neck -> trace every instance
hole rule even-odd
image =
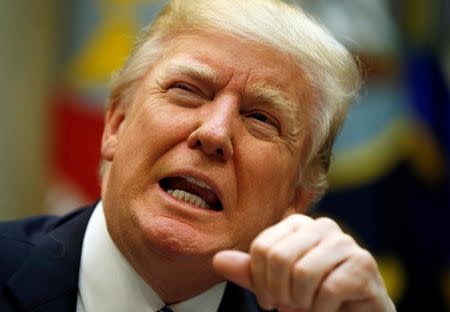
[[[212,255],[208,256],[191,256],[175,254],[160,254],[146,248],[127,248],[121,245],[118,239],[115,244],[134,269],[144,280],[161,298],[165,304],[174,304],[194,297],[223,281],[223,278],[218,275],[214,270],[212,266]]]
[[[204,265],[201,267],[194,267],[185,263],[174,262],[167,259],[160,261],[149,261],[147,257],[144,262],[135,261],[132,265],[138,273],[147,283],[161,298],[168,305],[180,302],[194,297],[214,286],[223,280],[213,272],[211,265]]]

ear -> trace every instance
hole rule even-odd
[[[111,104],[106,113],[105,118],[105,124],[102,137],[101,152],[102,158],[108,161],[112,161],[116,152],[117,147],[119,140],[120,134],[125,118],[125,111],[121,104],[115,103],[111,103]]]
[[[295,195],[291,203],[286,210],[283,216],[283,218],[285,218],[293,214],[299,213],[304,215],[307,211],[314,197],[312,193],[300,187],[297,188]]]

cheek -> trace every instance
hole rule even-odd
[[[254,192],[256,192],[260,202],[265,202],[269,204],[287,205],[292,193],[297,169],[292,158],[285,153],[281,152],[275,147],[267,143],[257,145],[253,145],[241,153],[242,156],[240,160],[239,170],[242,174],[242,183],[244,184]]]
[[[240,250],[247,251],[253,241],[263,230],[279,221],[282,218],[273,211],[270,213],[266,213],[263,208],[259,207],[255,204],[256,209],[252,210],[250,214],[240,214],[231,235],[236,244],[232,244]]]
[[[238,181],[240,208],[238,212],[239,216],[235,219],[240,221],[235,230],[239,233],[241,240],[240,244],[244,250],[261,231],[279,221],[283,216],[291,201],[294,194],[294,183],[296,175],[292,165],[293,161],[278,151],[253,145],[248,153],[241,153],[239,158],[237,172],[239,172]]]
[[[195,128],[197,112],[193,109],[189,109],[177,106],[177,105],[166,103],[162,101],[161,102],[153,101],[153,105],[146,105],[142,111],[140,116],[141,118],[142,130],[146,132],[149,140],[160,143],[171,142],[175,139],[179,141],[187,139],[187,137]]]
[[[129,156],[141,157],[145,158],[146,162],[153,163],[175,145],[185,140],[191,130],[193,122],[191,114],[183,114],[173,105],[169,105],[165,103],[160,103],[157,98],[144,104],[130,116],[130,122],[126,129],[126,133],[123,139],[123,147],[124,153],[135,154]]]

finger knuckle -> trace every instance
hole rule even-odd
[[[290,220],[288,221],[292,222],[300,223],[306,220],[312,220],[312,218],[308,216],[300,214],[296,213],[298,214],[293,214],[286,218],[286,220]]]
[[[268,254],[267,258],[270,263],[277,266],[281,265],[285,265],[289,263],[289,256],[282,250],[274,248],[268,252]]]
[[[343,243],[346,244],[351,245],[355,244],[356,245],[355,239],[350,235],[345,233],[343,233],[340,237]]]
[[[366,250],[362,248],[358,248],[354,253],[353,257],[355,261],[362,271],[367,272],[373,271],[377,270],[377,265],[375,260],[371,254],[371,253]]]
[[[369,284],[367,279],[366,279],[362,276],[355,276],[355,277],[348,281],[348,283],[347,287],[352,293],[357,294],[369,294],[371,293],[370,284]]]
[[[311,272],[310,270],[305,264],[300,261],[295,264],[293,268],[293,278],[297,280],[304,280],[308,278],[311,274]]]
[[[333,237],[330,244],[334,247],[347,247],[356,246],[356,244],[354,240],[350,235],[343,233],[342,235],[338,235],[334,236]]]
[[[358,295],[371,293],[370,285],[366,279],[362,276],[358,275],[344,275],[342,274],[331,279],[327,280],[323,287],[324,295],[330,298],[340,298],[345,296],[360,294]]]
[[[347,279],[346,284],[347,289],[348,289],[355,293],[368,293],[369,291],[369,285],[366,279],[362,276],[352,276],[354,277],[350,279]]]
[[[316,220],[316,221],[320,226],[325,228],[327,229],[336,230],[340,230],[340,228],[338,224],[333,220],[329,218],[325,217],[321,217]]]
[[[262,240],[256,240],[251,244],[250,248],[250,252],[252,256],[263,257],[266,255],[270,247],[269,245]]]
[[[346,289],[348,286],[347,280],[341,277],[335,277],[327,280],[323,283],[321,290],[320,289],[321,294],[320,294],[322,298],[337,298],[340,296],[340,292],[344,289]]]

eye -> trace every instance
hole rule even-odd
[[[281,126],[279,122],[275,117],[268,113],[263,111],[251,111],[244,114],[244,115],[250,122],[247,124],[255,131],[259,133],[260,132],[281,133]]]
[[[192,87],[187,84],[183,83],[177,83],[173,85],[173,88],[175,88],[191,92],[195,92],[194,88]]]
[[[202,105],[206,100],[204,95],[200,89],[194,85],[189,83],[183,82],[174,82],[167,87],[167,93],[168,99],[172,103],[180,106],[193,108],[194,107],[198,107]]]
[[[265,123],[270,123],[268,117],[262,113],[256,112],[258,113],[253,113],[248,115],[248,117],[252,118]]]
[[[278,137],[281,133],[281,126],[279,122],[273,115],[264,111],[257,110],[244,113],[243,115],[246,121],[246,126],[249,132],[253,134],[254,136],[263,140],[271,140],[275,137]]]
[[[246,114],[246,117],[267,125],[270,125],[276,128],[279,128],[279,124],[277,120],[271,115],[267,113],[259,111],[254,111],[256,112],[250,112]]]

